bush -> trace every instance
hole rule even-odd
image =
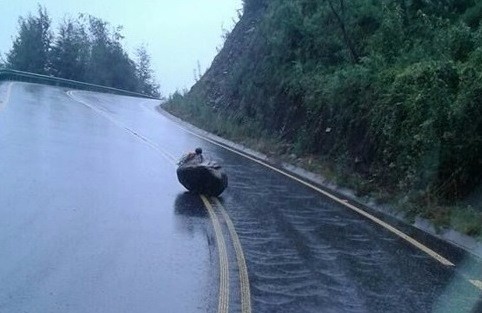
[[[375,0],[345,1],[273,0],[269,2],[245,0],[245,11],[263,7],[265,12],[255,18],[244,15],[215,62],[224,66],[222,76],[210,70],[183,101],[183,105],[192,117],[220,133],[253,138],[265,137],[283,143],[283,152],[296,154],[296,160],[313,159],[331,162],[331,167],[341,175],[348,173],[353,177],[342,180],[360,187],[362,194],[374,189],[392,194],[394,198],[407,194],[407,210],[416,214],[425,214],[443,224],[450,223],[450,210],[444,209],[473,190],[482,180],[482,30],[479,25],[482,9],[480,2],[471,0],[455,1],[385,1]],[[219,97],[226,99],[225,106],[213,107]]]

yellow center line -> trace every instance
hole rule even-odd
[[[204,136],[196,133],[177,123],[175,123],[178,127],[191,134],[197,137],[230,151],[246,158],[272,170],[277,172],[298,182],[318,192],[340,204],[354,211],[371,220],[399,237],[403,239],[427,254],[439,262],[446,266],[454,266],[456,265],[428,247],[406,234],[378,218],[361,209],[334,195],[317,187],[314,185],[284,171],[274,167],[262,161],[248,155]]]
[[[245,258],[241,244],[233,223],[221,202],[217,198],[213,197],[212,200],[216,205],[219,209],[227,225],[233,244],[235,250],[238,267],[239,277],[240,281],[241,301],[241,313],[251,313],[251,298],[249,280],[248,272]]]
[[[228,259],[225,241],[222,233],[221,226],[214,210],[208,200],[204,195],[200,195],[201,198],[205,206],[206,207],[214,228],[217,246],[219,251],[220,275],[219,296],[218,309],[218,313],[227,313],[229,309],[229,272]]]

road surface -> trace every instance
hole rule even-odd
[[[0,313],[23,312],[301,312],[482,312],[481,266],[479,261],[456,249],[391,220],[403,234],[398,234],[311,188],[263,165],[194,135],[157,111],[158,101],[14,82],[0,84]],[[201,197],[186,193],[175,177],[175,159],[200,145],[207,155],[223,164],[229,177],[229,187],[219,199]],[[425,251],[405,237],[406,233],[431,250]],[[447,259],[450,264],[441,263],[430,251]]]

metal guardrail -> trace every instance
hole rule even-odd
[[[116,94],[130,96],[147,98],[154,99],[159,99],[144,94],[133,92],[115,88],[92,84],[83,82],[44,75],[14,70],[4,69],[0,69],[0,81],[8,80],[29,82],[45,84],[76,89]]]

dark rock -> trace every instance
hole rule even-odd
[[[177,170],[178,181],[187,189],[192,192],[209,196],[218,196],[223,192],[228,185],[228,178],[224,171],[219,164],[211,161],[196,164],[191,163],[180,165]]]

